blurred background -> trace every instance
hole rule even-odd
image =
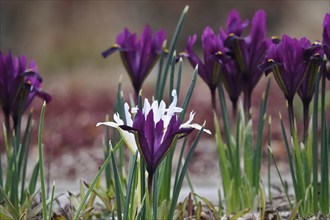
[[[23,54],[37,62],[40,73],[44,80],[43,89],[53,95],[53,101],[47,106],[44,139],[48,160],[53,164],[52,169],[62,170],[60,175],[73,177],[77,174],[81,175],[89,169],[95,170],[102,162],[102,140],[104,129],[94,127],[97,122],[104,120],[106,114],[113,115],[113,106],[119,78],[123,75],[123,89],[126,99],[133,91],[129,79],[121,62],[119,54],[113,54],[105,60],[100,54],[115,42],[117,34],[126,27],[133,32],[141,33],[146,23],[155,31],[161,28],[166,30],[168,40],[172,35],[184,5],[190,6],[177,46],[177,51],[184,51],[188,36],[197,33],[199,38],[196,48],[202,55],[200,37],[204,27],[209,26],[216,30],[225,25],[226,19],[231,9],[237,9],[243,19],[250,19],[258,9],[264,9],[267,14],[267,36],[287,34],[298,38],[305,36],[312,41],[321,40],[322,24],[325,13],[330,12],[330,1],[242,1],[78,1],[13,1],[0,0],[0,52],[5,53],[11,51],[16,56]],[[278,145],[274,150],[278,158],[285,158],[277,119],[279,110],[286,116],[285,102],[274,80],[271,89],[268,112],[273,118],[273,131],[274,145]],[[206,119],[212,131],[212,115],[208,89],[199,77],[190,108],[197,112],[196,119],[201,123]],[[196,172],[217,169],[215,146],[212,137],[208,137],[197,150],[196,156],[202,160],[194,160],[192,167]],[[144,82],[144,96],[150,97],[154,93],[157,67]],[[265,88],[265,79],[262,79],[255,90],[253,98],[253,111],[257,114],[262,92]],[[183,91],[189,86],[193,69],[186,60],[183,69]],[[35,119],[38,123],[38,115],[41,104],[41,100],[35,100],[33,105],[35,109]],[[61,169],[64,165],[68,169]]]

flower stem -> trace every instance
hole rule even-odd
[[[248,90],[250,89],[246,88],[244,92],[244,109],[247,119],[250,119],[251,115],[250,116],[251,100],[251,91]]]
[[[215,89],[210,91],[212,92],[211,93],[212,105],[213,110],[216,111],[216,98]]]
[[[290,128],[290,132],[292,138],[294,135],[294,117],[293,104],[293,100],[291,99],[286,100],[288,101],[288,112],[289,118]]]
[[[303,107],[303,117],[304,123],[303,121],[304,125],[303,136],[303,140],[301,141],[306,144],[308,134],[309,118],[309,102],[308,104],[304,104]]]
[[[232,117],[234,121],[236,121],[237,113],[237,99],[236,101],[232,101]]]
[[[7,137],[7,139],[9,142],[10,144],[11,142],[11,137],[12,133],[10,125],[10,114],[5,114],[5,125]]]
[[[149,197],[150,205],[153,200],[152,199],[153,194],[152,196],[152,189],[153,177],[153,173],[149,173],[148,178],[148,187]]]

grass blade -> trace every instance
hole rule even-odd
[[[174,53],[175,47],[180,31],[181,31],[184,19],[188,11],[189,7],[190,6],[185,6],[185,7],[182,12],[171,41],[167,58],[166,59],[165,68],[163,73],[162,74],[162,78],[160,83],[160,87],[157,90],[157,100],[160,101],[162,100],[165,86],[167,75],[171,63],[172,57],[172,56]],[[174,65],[176,64],[171,64]]]
[[[321,191],[320,202],[320,207],[323,214],[328,214],[329,212],[329,169],[328,152],[327,131],[326,113],[325,110],[325,74],[322,74],[322,78],[321,97],[321,149],[321,186],[320,193]]]
[[[259,124],[258,126],[257,137],[256,149],[254,155],[253,165],[254,169],[253,170],[253,181],[252,186],[256,189],[260,188],[259,187],[260,173],[261,160],[262,154],[262,144],[264,123],[266,116],[266,112],[267,102],[269,94],[270,83],[270,79],[269,78],[267,85],[266,91],[262,99],[262,103],[260,107]]]
[[[128,219],[129,209],[130,202],[132,189],[134,177],[135,175],[137,163],[137,160],[138,152],[133,155],[131,162],[132,160],[130,167],[129,165],[129,170],[130,172],[128,176],[128,183],[126,189],[126,197],[124,205],[124,219]]]
[[[122,190],[120,182],[120,178],[117,166],[115,160],[114,152],[112,148],[110,151],[110,153],[111,159],[113,171],[115,183],[115,196],[116,200],[117,214],[117,219],[120,220],[122,219],[121,204],[122,206],[121,198],[121,194]],[[111,148],[113,147],[111,146],[110,146]]]
[[[51,220],[52,218],[52,212],[53,214],[52,210],[54,198],[55,186],[55,182],[54,180],[52,188],[50,201],[49,214],[49,218],[47,219]]]
[[[312,136],[313,140],[312,159],[312,165],[313,183],[312,181],[313,189],[313,211],[315,214],[318,210],[318,106],[319,92],[319,88],[320,74],[316,74],[315,89],[314,97],[313,116],[313,134]],[[303,198],[298,198],[301,199]]]
[[[197,74],[198,70],[197,66],[194,70],[193,74],[193,78],[191,82],[190,86],[188,90],[183,103],[182,108],[183,109],[180,114],[180,121],[183,121],[185,114],[187,108],[193,93],[196,84],[197,78]]]
[[[47,218],[47,209],[46,198],[45,179],[44,175],[43,158],[43,152],[42,147],[43,149],[42,138],[42,134],[44,122],[44,118],[46,107],[46,102],[44,102],[42,106],[40,118],[40,121],[38,135],[38,144],[39,162],[40,181],[41,186],[42,204],[43,219],[46,220]]]

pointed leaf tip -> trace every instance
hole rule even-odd
[[[187,13],[189,9],[189,5],[186,5],[183,11],[183,13]]]

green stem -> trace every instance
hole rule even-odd
[[[307,141],[309,121],[309,102],[308,104],[304,104],[303,107],[303,118],[304,122],[303,120],[304,125],[303,136],[303,140],[302,140],[305,145],[306,145]]]
[[[250,119],[251,115],[250,116],[251,100],[251,93],[247,87],[244,92],[244,110],[248,120]]]
[[[288,112],[290,127],[290,131],[291,137],[294,137],[295,132],[294,131],[294,118],[293,103],[293,99],[289,99],[287,100],[288,104]]]
[[[153,173],[147,173],[149,174],[148,177],[148,185],[149,199],[151,205],[152,199],[152,189],[153,177]]]
[[[211,90],[212,107],[213,109],[216,113],[216,97],[215,90]]]

